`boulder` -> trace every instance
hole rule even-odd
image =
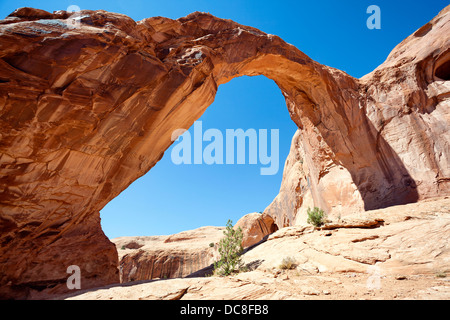
[[[168,236],[155,236],[121,237],[111,240],[116,246],[119,256],[120,283],[124,283],[133,281],[144,280],[177,278],[181,278],[196,274],[200,275],[210,271],[210,266],[218,259],[217,244],[223,236],[224,227],[203,227],[196,229],[182,232]],[[202,269],[206,269],[202,274]]]
[[[241,228],[243,233],[243,238],[242,245],[244,249],[256,244],[267,238],[267,237],[278,229],[272,217],[263,213],[254,212],[243,216],[234,226],[234,229]]]

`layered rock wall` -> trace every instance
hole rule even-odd
[[[202,227],[197,229],[183,232],[168,236],[130,237],[123,237],[112,239],[119,253],[119,264],[120,282],[122,283],[139,280],[143,280],[177,278],[187,277],[211,266],[219,257],[217,246],[220,240],[223,236],[224,227]]]

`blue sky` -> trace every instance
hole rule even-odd
[[[259,173],[260,165],[175,165],[170,160],[171,147],[166,153],[162,160],[146,175],[135,182],[101,211],[102,227],[108,237],[170,234],[207,225],[225,225],[228,218],[235,222],[246,213],[264,210],[278,193],[281,181],[283,168],[296,127],[289,117],[282,94],[272,81],[263,77],[241,77],[221,86],[215,100],[202,117],[203,130],[217,128],[225,133],[225,129],[279,129],[280,141],[280,169],[276,175],[262,177]],[[26,6],[40,8],[51,12],[76,5],[83,9],[101,9],[125,14],[136,20],[154,16],[163,16],[175,19],[196,11],[208,12],[222,18],[231,19],[239,23],[257,28],[265,32],[277,35],[298,48],[318,62],[340,69],[357,78],[370,72],[385,60],[390,51],[405,38],[431,19],[447,5],[448,1],[438,0],[420,1],[350,0],[282,1],[235,1],[231,0],[221,1],[202,0],[192,1],[115,0],[103,1],[35,1],[17,0],[13,1],[0,1],[0,16],[4,17],[19,7]],[[373,4],[381,8],[381,30],[370,30],[366,27],[367,7]]]

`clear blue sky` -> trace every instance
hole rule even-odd
[[[229,218],[235,222],[246,213],[264,210],[278,193],[284,164],[296,127],[289,117],[283,97],[274,82],[263,77],[242,77],[234,80],[220,87],[215,101],[202,116],[203,129],[216,128],[224,132],[228,128],[280,129],[280,169],[277,175],[263,177],[259,173],[260,165],[176,165],[171,162],[169,149],[161,161],[147,174],[139,179],[112,201],[101,211],[102,225],[106,235],[111,238],[128,235],[149,235],[170,234],[207,225],[224,225]],[[154,16],[163,16],[175,19],[196,11],[208,12],[222,18],[231,19],[239,23],[255,27],[265,32],[277,35],[298,48],[318,62],[340,69],[357,78],[370,72],[385,60],[390,51],[400,42],[432,18],[449,3],[443,0],[414,1],[394,0],[367,0],[265,1],[202,0],[192,1],[115,0],[101,1],[35,1],[18,0],[14,1],[0,1],[0,16],[4,17],[19,7],[26,6],[40,8],[51,12],[76,5],[83,9],[101,9],[125,14],[136,20]],[[367,7],[373,4],[381,8],[381,30],[370,30],[366,27]]]

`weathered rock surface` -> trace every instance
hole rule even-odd
[[[183,232],[173,235],[168,236],[130,237],[121,237],[110,240],[116,245],[119,256],[120,283],[141,280],[149,280],[158,278],[162,279],[173,278],[180,278],[188,276],[200,270],[210,266],[214,262],[218,260],[217,244],[223,236],[224,227],[202,227],[197,229]]]
[[[279,227],[305,223],[307,218],[306,211],[308,207],[320,207],[333,217],[344,216],[363,209],[369,210],[441,195],[448,195],[450,188],[450,108],[450,56],[449,17],[450,10],[448,6],[435,18],[406,39],[393,50],[385,62],[372,72],[358,80],[360,98],[358,108],[354,108],[345,118],[347,129],[329,126],[324,115],[311,122],[302,120],[302,125],[293,138],[290,153],[286,161],[280,193],[264,212],[274,217]],[[323,125],[331,131],[338,128],[352,141],[348,147],[349,152],[336,151],[322,130]],[[329,153],[324,143],[334,150],[334,155]],[[293,114],[299,114],[308,110],[302,108]],[[322,136],[313,137],[315,131],[320,131]],[[347,90],[345,96],[355,94]],[[358,112],[365,115],[361,118],[357,117]],[[354,130],[354,124],[362,129]],[[352,140],[353,134],[360,136]],[[348,161],[352,162],[349,169]]]
[[[224,236],[225,227],[202,227],[194,230],[184,231],[170,236],[152,236],[120,237],[111,240],[116,246],[118,252],[119,264],[120,282],[124,283],[133,281],[158,279],[181,278],[198,274],[210,274],[212,264],[219,259],[218,243]],[[244,249],[263,241],[272,233],[276,231],[276,227],[273,223],[273,219],[269,216],[257,213],[251,213],[244,216],[236,223],[235,228],[241,227],[243,234],[242,245]]]
[[[444,198],[370,211],[341,219],[340,221],[332,221],[317,231],[309,225],[302,225],[283,228],[268,237],[267,241],[256,247],[244,255],[245,262],[260,261],[258,268],[266,269],[277,268],[285,257],[291,257],[297,261],[299,271],[304,270],[318,272],[355,272],[370,273],[372,269],[384,275],[409,274],[435,274],[440,271],[450,271],[450,198]]]
[[[84,10],[79,13],[47,12],[30,8],[20,8],[0,23],[0,296],[22,298],[43,290],[64,291],[68,265],[80,265],[83,288],[119,281],[117,254],[114,245],[104,236],[99,223],[99,210],[135,180],[152,168],[172,142],[172,132],[179,128],[188,128],[212,102],[220,84],[242,75],[264,75],[276,82],[285,98],[292,119],[299,127],[286,166],[281,194],[266,211],[280,228],[301,222],[308,204],[320,205],[331,217],[449,194],[449,77],[449,6],[435,18],[396,47],[385,63],[370,74],[358,80],[338,70],[319,64],[276,36],[204,13],[195,13],[177,20],[155,17],[136,22],[121,14]]]
[[[380,276],[380,287],[370,288],[371,275],[359,273],[344,273],[317,275],[299,275],[296,270],[284,271],[280,276],[270,272],[255,271],[224,278],[212,277],[208,278],[159,280],[98,288],[68,297],[60,297],[72,300],[210,300],[253,300],[257,299],[266,300],[311,300],[315,299],[326,300],[358,299],[421,300],[450,300],[450,286],[447,279],[424,275],[409,276],[404,280],[397,280],[394,276]]]
[[[450,287],[446,278],[442,279],[431,276],[412,276],[400,282],[391,276],[383,276],[380,281],[381,289],[369,289],[366,284],[371,281],[370,275],[350,273],[311,276],[299,275],[294,271],[285,272],[289,279],[285,280],[269,272],[254,271],[249,273],[240,274],[232,277],[220,278],[172,279],[137,283],[99,288],[66,298],[70,300],[197,300],[253,300],[257,299],[266,300],[307,300],[318,299],[322,300],[363,299],[381,299],[448,300],[450,296]]]
[[[126,286],[116,286],[108,288],[101,288],[78,294],[72,299],[361,299],[450,299],[450,286],[448,278],[450,271],[450,198],[391,207],[386,209],[370,211],[363,217],[348,217],[346,221],[333,223],[333,230],[318,230],[308,226],[294,226],[281,229],[269,236],[267,241],[246,252],[243,257],[251,271],[228,277],[191,278],[131,283]],[[295,260],[294,270],[281,270],[280,265],[285,257],[290,257]]]
[[[250,213],[244,216],[236,222],[234,228],[241,228],[243,233],[243,237],[242,246],[244,249],[256,244],[260,242],[278,229],[272,217],[263,213],[262,214],[256,212]]]

